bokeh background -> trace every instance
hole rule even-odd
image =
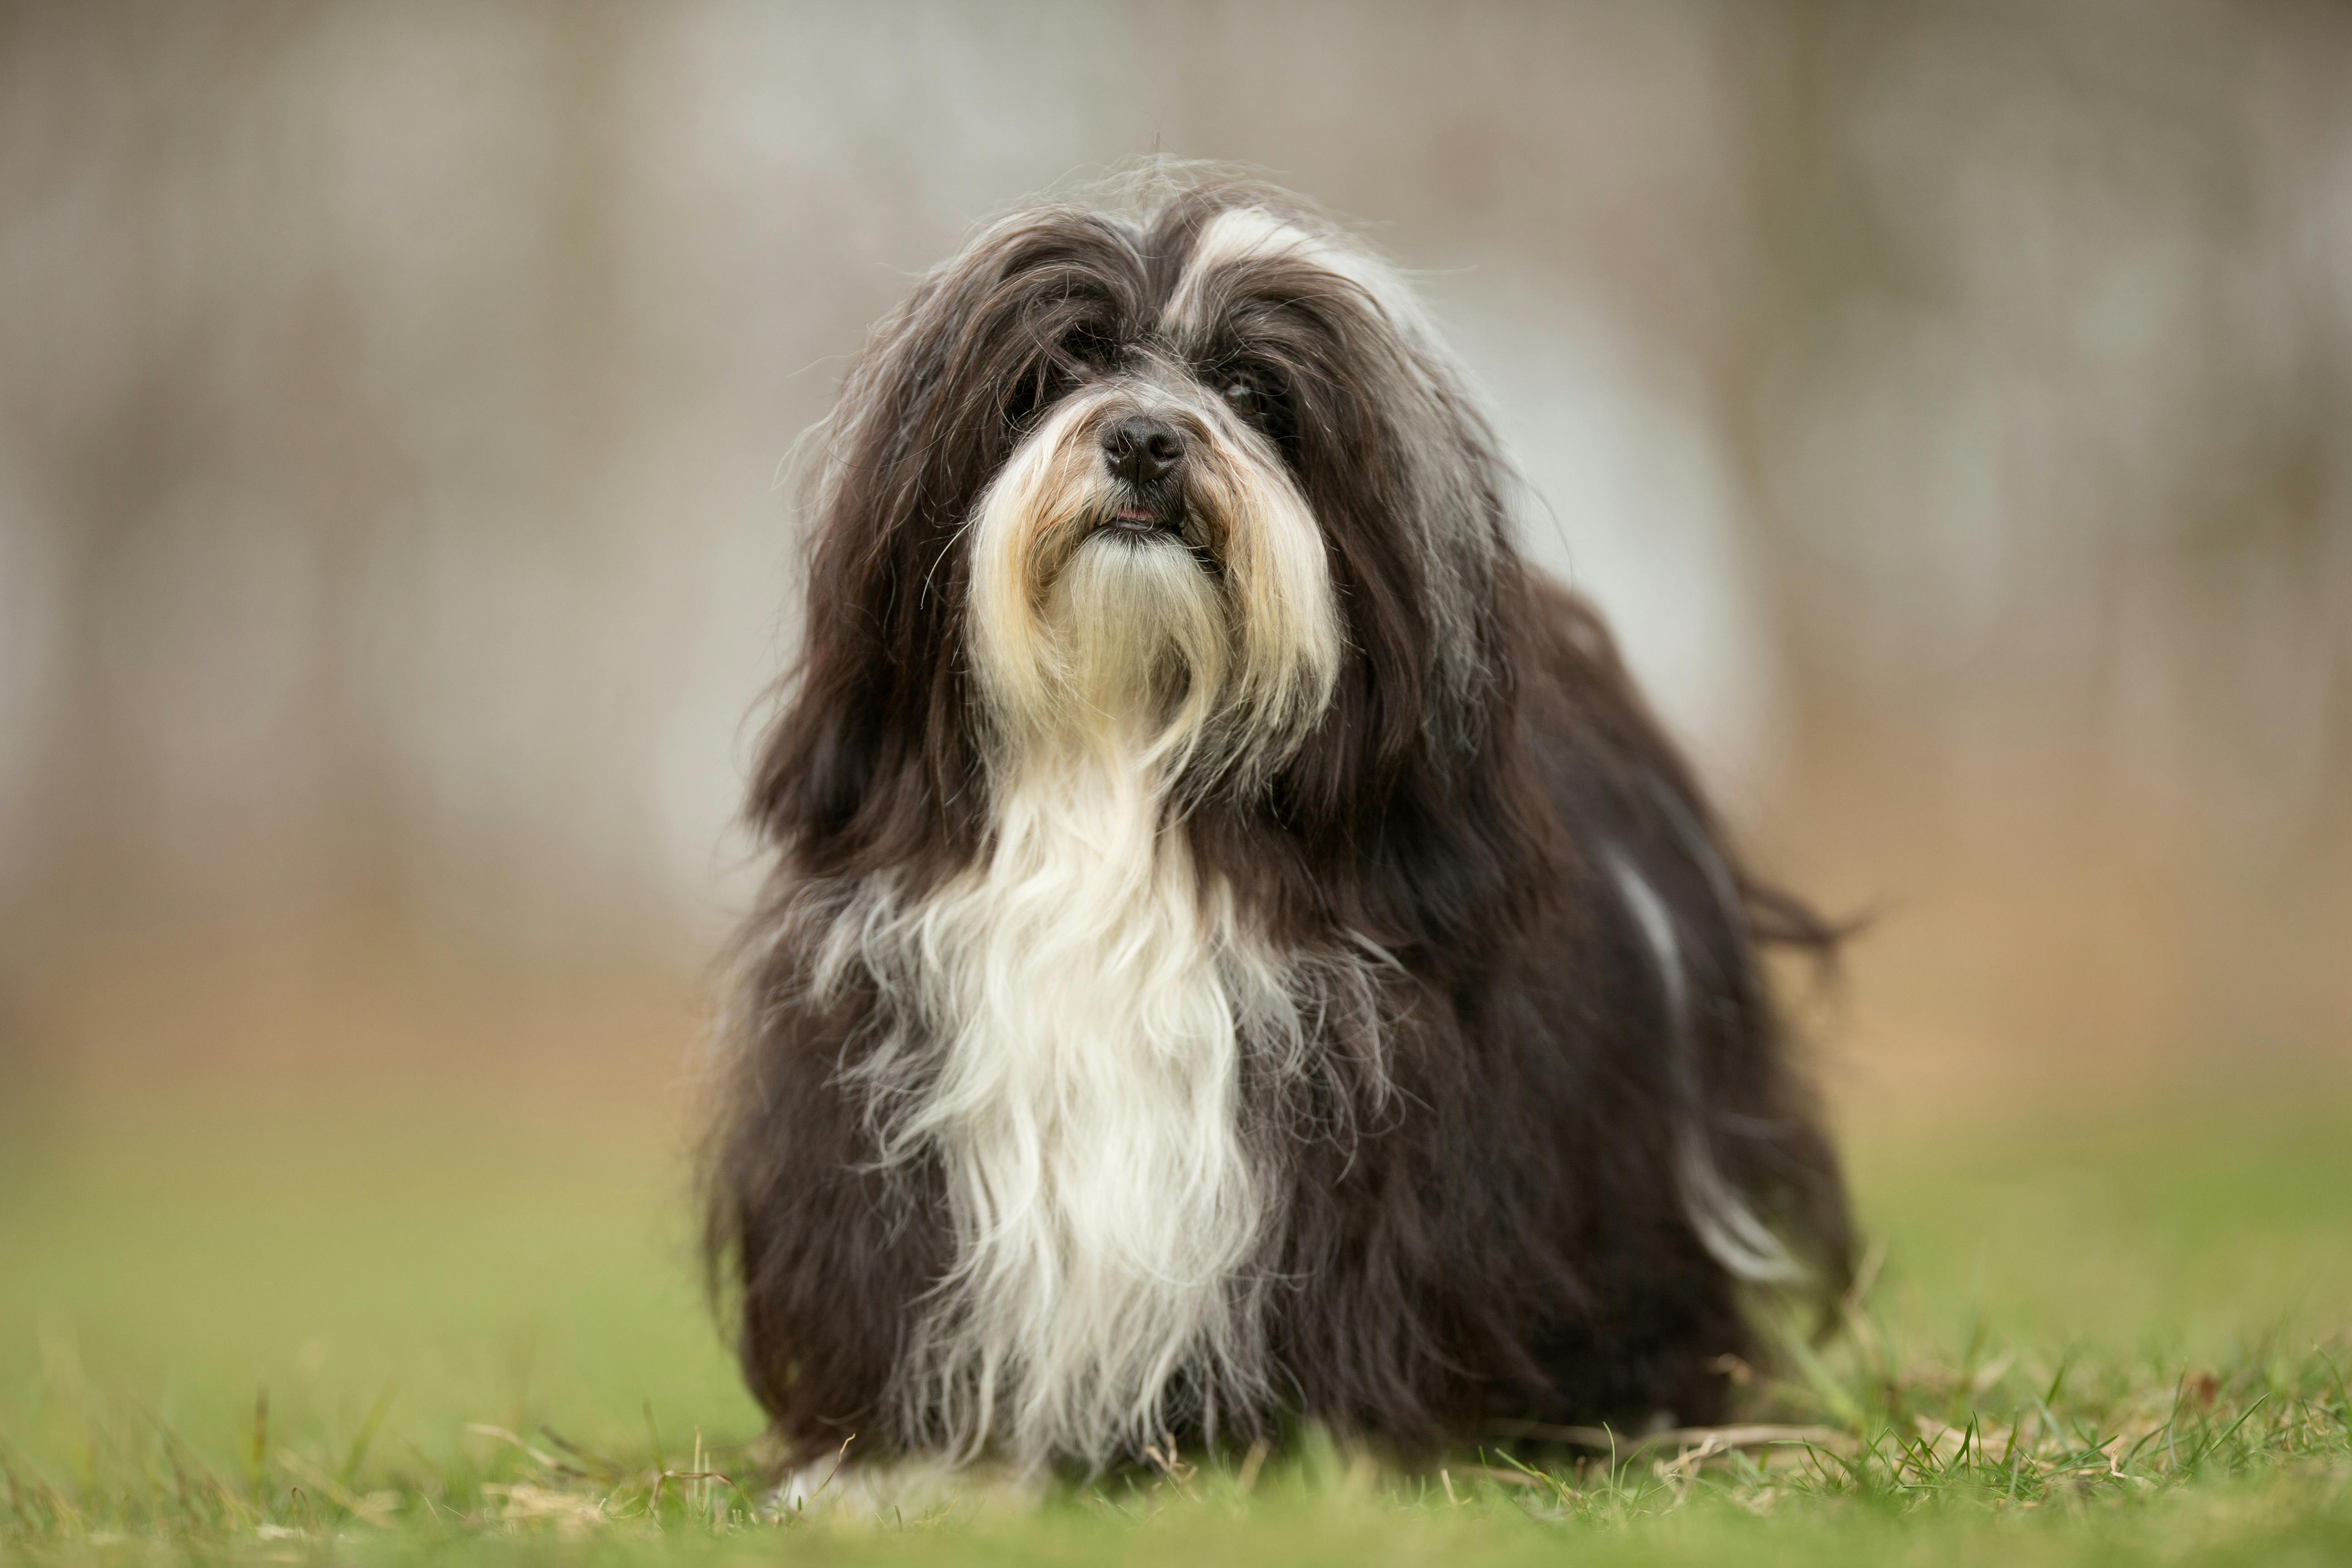
[[[871,321],[978,222],[1040,189],[1153,155],[1244,162],[1349,215],[1419,278],[1495,405],[1535,491],[1528,548],[1598,597],[1760,862],[1833,910],[1875,917],[1811,1012],[1825,1084],[1859,1157],[2264,1093],[2343,1105],[2352,1029],[2352,10],[2325,3],[1255,5],[99,4],[0,5],[0,1209],[20,1217],[0,1331],[39,1335],[49,1387],[76,1376],[79,1313],[151,1296],[151,1346],[237,1332],[297,1371],[346,1353],[305,1327],[303,1290],[398,1277],[422,1291],[386,1321],[466,1311],[469,1279],[560,1338],[562,1302],[621,1235],[642,1317],[698,1334],[675,1151],[714,959],[751,877],[731,818],[761,699],[792,649],[789,458]],[[204,1267],[232,1297],[238,1248],[282,1262],[269,1300],[185,1311]],[[192,1192],[236,1224],[175,1218]]]

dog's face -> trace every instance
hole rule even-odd
[[[1134,321],[1098,308],[1040,345],[1037,363],[1013,389],[1019,442],[976,506],[971,525],[971,637],[982,689],[1007,738],[1022,744],[1076,737],[1183,755],[1204,744],[1262,757],[1285,752],[1328,702],[1339,663],[1339,619],[1322,535],[1294,467],[1298,434],[1288,372],[1275,347],[1203,319],[1181,293]]]
[[[1000,222],[931,276],[880,331],[845,391],[821,500],[821,543],[870,624],[887,621],[894,665],[954,672],[993,759],[1113,744],[1175,778],[1249,783],[1281,764],[1353,694],[1359,726],[1435,727],[1476,699],[1485,611],[1502,534],[1491,443],[1407,290],[1385,267],[1291,199],[1255,186],[1221,185],[1187,192],[1139,221],[1070,207],[1039,208]]]

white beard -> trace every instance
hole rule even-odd
[[[1244,1042],[1263,1042],[1288,1061],[1302,1054],[1301,969],[1279,961],[1241,929],[1227,889],[1202,885],[1182,833],[1162,827],[1163,805],[1139,758],[1091,747],[1033,762],[1001,790],[990,857],[918,907],[840,923],[909,1018],[865,1066],[889,1161],[935,1155],[945,1173],[956,1259],[910,1343],[901,1382],[907,1438],[970,1458],[995,1447],[1024,1468],[1066,1454],[1097,1465],[1160,1439],[1173,1414],[1194,1418],[1265,1392],[1262,1248],[1270,1182],[1244,1144],[1240,1094]]]
[[[1371,956],[1278,953],[1238,910],[1230,887],[1195,866],[1174,791],[1202,754],[1278,762],[1328,699],[1338,658],[1338,624],[1318,541],[1291,490],[1252,478],[1256,512],[1235,511],[1234,603],[1272,595],[1271,606],[1234,615],[1189,552],[1171,542],[1063,537],[1043,588],[1032,577],[1037,550],[1099,468],[1091,435],[1072,452],[1051,423],[979,509],[972,618],[975,669],[990,711],[992,830],[981,862],[915,904],[869,886],[833,919],[819,984],[859,966],[875,979],[894,1024],[859,1068],[886,1164],[936,1161],[944,1176],[954,1259],[911,1331],[899,1368],[899,1435],[908,1447],[1037,1469],[1061,1456],[1098,1466],[1165,1440],[1166,1428],[1268,1405],[1265,1318],[1270,1205],[1277,1179],[1244,1138],[1244,1058],[1286,1082],[1314,1068],[1310,1037],[1339,1014],[1371,1017]]]

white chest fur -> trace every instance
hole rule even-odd
[[[1298,1027],[1291,976],[1239,930],[1226,889],[1202,885],[1181,834],[1162,830],[1159,804],[1136,772],[1097,757],[1032,769],[998,795],[998,833],[990,858],[922,905],[897,912],[885,942],[869,927],[865,954],[921,1024],[886,1049],[874,1072],[893,1157],[934,1153],[945,1171],[957,1262],[909,1350],[903,1394],[910,1434],[971,1456],[992,1447],[1024,1466],[1064,1453],[1100,1461],[1160,1437],[1171,1392],[1217,1404],[1257,1393],[1264,1373],[1256,1259],[1267,1193],[1241,1135],[1239,1089],[1245,1042],[1295,1042]]]

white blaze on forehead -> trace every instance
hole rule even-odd
[[[1373,258],[1259,207],[1234,207],[1218,214],[1202,231],[1164,314],[1167,326],[1179,334],[1204,328],[1213,283],[1219,273],[1245,263],[1272,259],[1294,259],[1313,265],[1360,288],[1400,330],[1421,331],[1423,316],[1418,301],[1393,269]]]

